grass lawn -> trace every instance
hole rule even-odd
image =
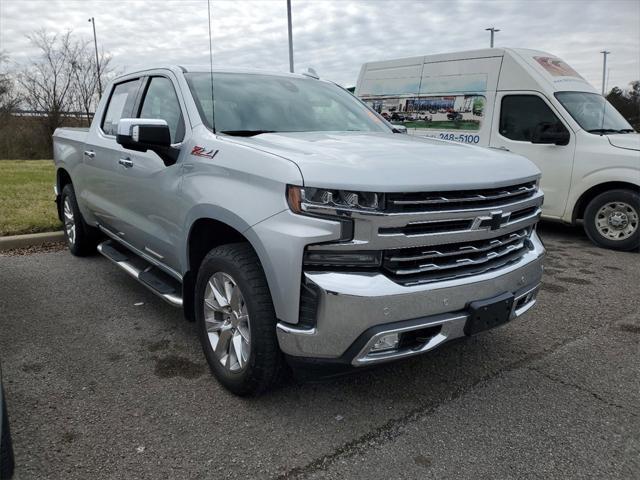
[[[55,168],[52,160],[0,160],[0,236],[61,230],[62,226],[57,217],[54,200],[53,186],[55,179]]]

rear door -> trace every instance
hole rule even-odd
[[[102,117],[96,127],[91,129],[84,152],[82,166],[82,189],[78,193],[96,218],[99,224],[117,234],[122,234],[122,214],[118,200],[118,176],[117,172],[118,160],[124,154],[124,150],[116,141],[116,133],[118,121],[131,116],[140,90],[141,78],[131,78],[113,85]]]
[[[182,223],[179,191],[182,172],[181,158],[174,165],[166,166],[160,157],[152,151],[140,152],[125,150],[122,157],[125,161],[117,165],[118,189],[118,201],[122,209],[124,224],[122,228],[126,235],[128,242],[137,249],[173,270],[179,270],[178,246],[182,233]],[[176,83],[171,75],[158,75],[144,78],[141,96],[134,117],[165,120],[169,124],[173,147],[180,148],[185,138],[187,128],[184,103]]]
[[[499,92],[496,96],[495,112],[490,146],[505,149],[524,156],[536,164],[542,173],[541,185],[545,195],[543,215],[550,217],[561,217],[565,210],[571,178],[576,139],[575,134],[557,111],[549,103],[544,96],[536,92],[513,92]],[[567,145],[535,144],[530,141],[537,125],[542,122],[551,123],[558,129],[568,131],[571,139]]]

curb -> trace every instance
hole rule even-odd
[[[41,245],[46,243],[64,241],[64,234],[61,230],[56,232],[48,232],[31,234],[0,237],[0,251],[11,250],[11,249],[22,248]]]

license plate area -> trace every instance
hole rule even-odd
[[[514,299],[513,293],[505,293],[498,296],[488,299],[471,302],[468,307],[469,317],[465,325],[464,331],[466,335],[473,335],[496,327],[506,323],[510,320]]]

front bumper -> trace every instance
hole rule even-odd
[[[426,352],[448,341],[465,335],[464,327],[468,317],[469,302],[491,298],[506,292],[514,293],[516,299],[510,318],[518,317],[533,306],[543,270],[544,247],[534,231],[531,237],[532,248],[517,261],[502,268],[478,275],[445,281],[412,286],[399,285],[380,273],[305,272],[306,281],[314,283],[319,294],[315,328],[305,328],[280,322],[277,329],[278,340],[282,351],[289,356],[333,360],[357,366],[382,362]],[[420,347],[377,354],[368,353],[369,347],[383,334],[395,331],[403,332],[440,326],[435,334]]]

